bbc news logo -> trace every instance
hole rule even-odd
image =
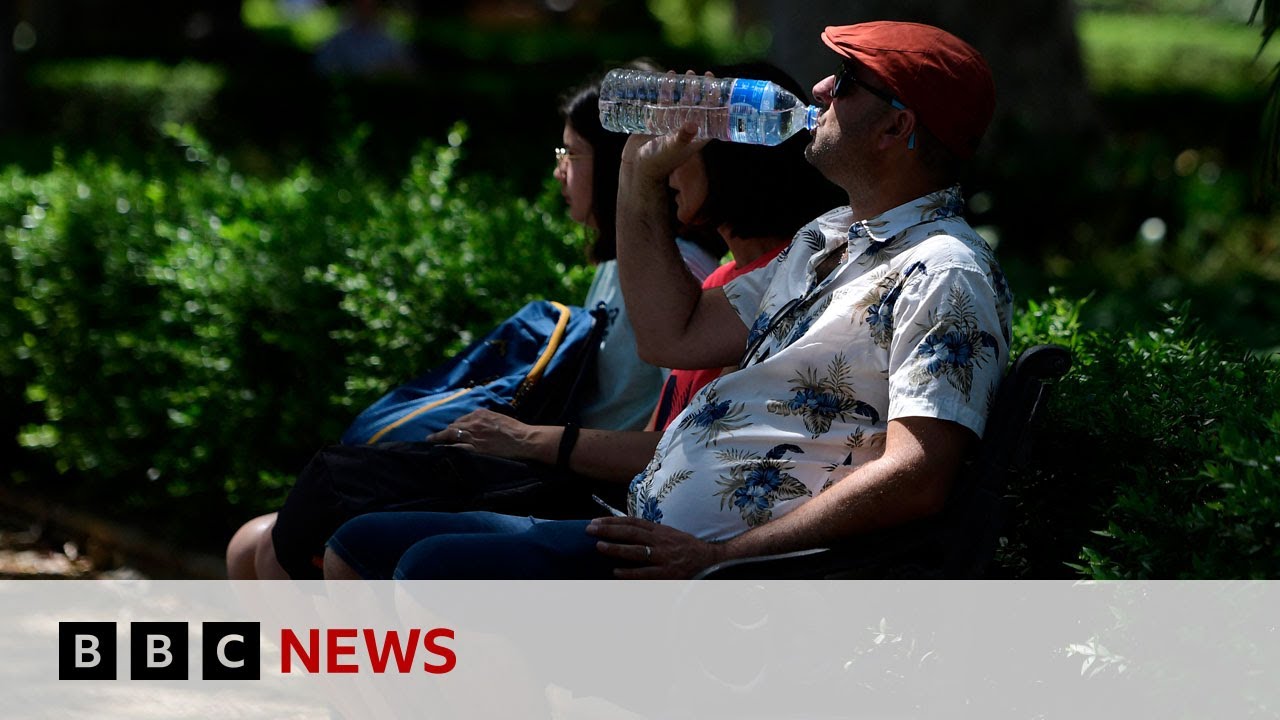
[[[189,680],[188,622],[132,622],[130,626],[129,648],[130,678],[136,680]],[[260,624],[256,622],[204,622],[202,626],[202,680],[259,680],[261,672],[260,651]],[[116,622],[59,622],[59,680],[117,680],[117,645]]]
[[[454,632],[449,628],[412,629],[406,633],[349,628],[310,629],[298,632],[287,628],[281,629],[281,674],[357,674],[363,667],[355,661],[364,650],[370,673],[396,672],[404,674],[420,671],[437,675],[451,672],[457,664],[456,654],[442,639],[454,640]],[[189,680],[188,622],[132,622],[129,628],[130,680]],[[205,680],[261,680],[260,622],[206,622],[202,624],[201,678]],[[115,622],[59,622],[59,680],[117,680],[117,630]]]

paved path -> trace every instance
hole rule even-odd
[[[9,508],[0,508],[0,579],[138,579],[146,576],[127,564],[121,564],[110,559],[95,561],[74,541],[60,536],[48,526],[15,513]]]
[[[15,514],[10,509],[4,509],[0,514],[0,579],[82,579],[100,576],[90,559],[84,555],[75,543],[67,540],[59,541],[40,524]]]
[[[224,576],[223,559],[188,553],[130,528],[74,511],[25,498],[17,500],[9,493],[0,493],[0,579],[137,579],[147,577],[158,579],[210,579]]]

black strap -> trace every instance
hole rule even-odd
[[[556,467],[567,472],[570,468],[570,457],[577,440],[579,432],[579,426],[575,423],[570,422],[565,425],[558,447]]]

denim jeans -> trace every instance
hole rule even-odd
[[[612,577],[613,562],[596,551],[596,539],[585,531],[587,520],[546,520],[484,512],[450,513],[420,512],[390,512],[362,515],[340,526],[327,545],[360,575],[370,579],[590,579]]]

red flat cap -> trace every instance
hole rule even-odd
[[[949,149],[960,158],[972,157],[992,118],[995,101],[995,90],[989,65],[978,51],[960,39],[936,27],[914,23],[879,21],[846,26],[828,26],[822,34],[823,41],[835,52],[866,67],[908,108],[915,112],[920,122]]]

